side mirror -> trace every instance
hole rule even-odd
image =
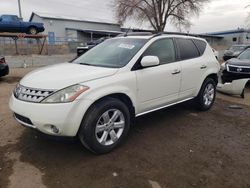
[[[142,58],[141,63],[142,67],[149,67],[156,66],[160,64],[160,61],[158,57],[156,56],[146,56]]]

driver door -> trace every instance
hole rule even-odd
[[[139,108],[139,113],[143,113],[147,111],[153,110],[167,105],[173,103],[177,101],[180,89],[181,77],[181,66],[179,62],[176,62],[176,53],[174,44],[173,39],[169,38],[161,39],[154,42],[144,53],[142,57],[147,56],[157,56],[160,61],[160,65],[153,67],[147,67],[136,70],[137,84],[137,96]]]

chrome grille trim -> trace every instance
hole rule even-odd
[[[250,68],[246,66],[241,66],[227,65],[227,71],[229,72],[241,74],[250,74]],[[238,68],[240,71],[237,71]]]
[[[14,94],[17,99],[24,101],[36,103],[39,103],[47,97],[54,93],[54,90],[47,90],[43,89],[31,88],[20,85],[19,84],[15,90]],[[20,92],[17,92],[18,91]]]

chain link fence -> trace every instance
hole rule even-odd
[[[43,47],[43,39],[35,39],[21,38],[16,41],[16,44],[14,38],[8,38],[0,37],[0,55],[30,55],[35,54],[50,55],[63,54],[72,53],[76,53],[76,48],[80,45],[84,45],[82,41],[78,41],[77,39],[71,40],[69,41],[64,38],[56,38],[51,45],[46,38],[45,42]]]

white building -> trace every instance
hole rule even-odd
[[[250,42],[250,30],[241,28],[242,29],[238,28],[240,29],[232,30],[217,32],[208,33],[206,34],[219,37],[223,37],[223,39],[217,41],[218,45],[230,46],[236,44],[249,44]]]
[[[48,34],[48,40],[49,44],[62,43],[66,42],[75,41],[85,43],[102,37],[111,36],[115,36],[121,33],[121,26],[117,23],[109,23],[101,20],[84,20],[80,18],[63,16],[44,13],[33,12],[31,16],[29,21],[34,22],[40,22],[44,24],[45,29],[44,34]]]

